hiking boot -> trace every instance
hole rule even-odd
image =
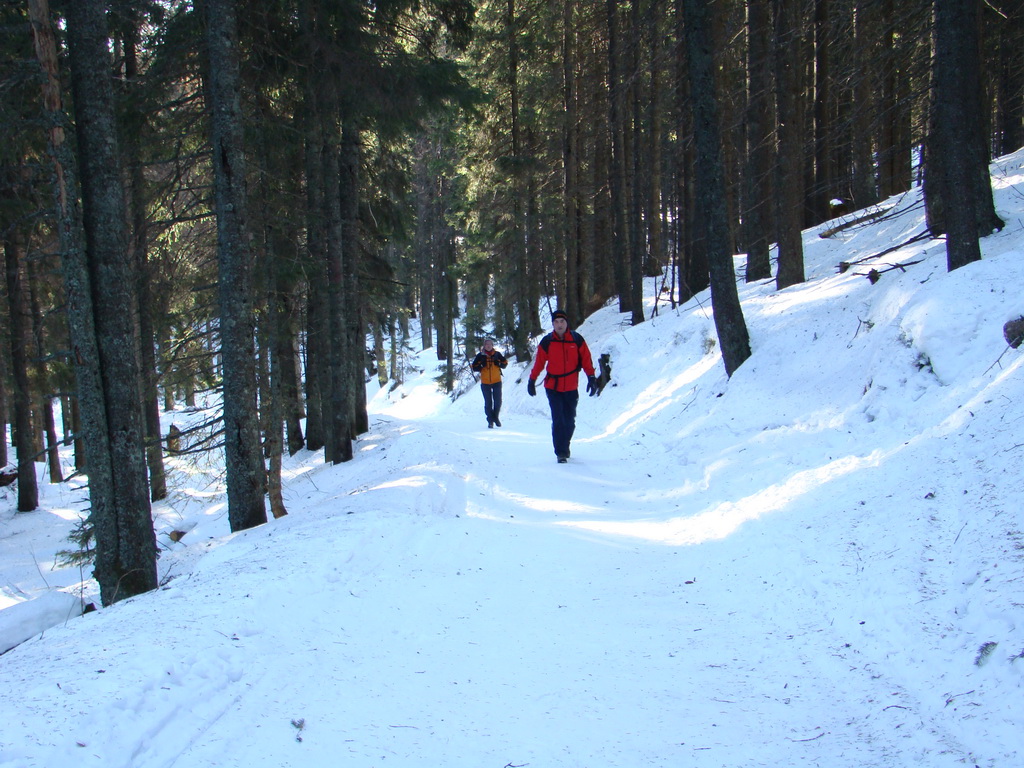
[[[500,421],[496,416],[493,421],[494,426],[498,427],[502,427],[502,425]]]
[[[494,427],[494,422],[492,421],[488,421],[488,428],[490,429]]]
[[[557,462],[560,464],[567,463],[568,459],[568,457],[563,455],[559,455],[557,458]]]

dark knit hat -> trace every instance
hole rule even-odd
[[[568,323],[568,317],[566,313],[560,309],[556,309],[552,314],[551,317],[553,321],[559,318],[565,319]]]

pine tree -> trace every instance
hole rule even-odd
[[[243,146],[236,12],[234,0],[204,0],[207,24],[208,64],[208,88],[218,236],[220,323],[223,364],[223,398],[225,450],[229,521],[232,531],[243,530],[267,522],[264,496],[266,479],[259,439],[257,412],[252,275],[252,260],[247,222],[246,164]]]
[[[144,429],[141,408],[141,377],[133,321],[135,279],[127,241],[127,219],[121,184],[121,161],[114,111],[114,99],[105,10],[101,4],[73,3],[68,7],[67,30],[79,151],[87,279],[76,264],[65,268],[69,296],[84,288],[92,294],[91,323],[86,322],[78,352],[97,355],[100,391],[91,391],[79,377],[81,408],[89,413],[86,445],[96,547],[96,575],[104,605],[152,589],[157,585],[155,537],[151,518],[144,452]],[[89,297],[68,298],[89,313]],[[95,332],[94,341],[85,335]],[[64,258],[76,259],[74,252]]]

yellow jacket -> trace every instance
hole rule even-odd
[[[494,350],[490,354],[482,350],[474,359],[471,365],[472,370],[479,372],[481,376],[481,384],[496,384],[501,382],[501,370],[505,368],[508,364],[501,352]]]

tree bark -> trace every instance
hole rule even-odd
[[[9,463],[8,442],[6,437],[8,425],[8,387],[7,389],[8,372],[7,355],[0,353],[0,467],[4,467]]]
[[[343,126],[340,162],[340,195],[343,236],[343,281],[346,366],[348,370],[346,396],[348,404],[350,437],[354,439],[368,430],[364,376],[366,356],[365,331],[362,312],[363,298],[359,289],[359,276],[361,257],[361,243],[359,221],[360,193],[361,132],[350,117]]]
[[[4,248],[10,329],[10,354],[14,392],[13,440],[17,458],[18,480],[18,493],[17,510],[22,513],[38,509],[38,491],[35,467],[35,454],[31,416],[31,392],[29,378],[29,312],[23,280],[24,272],[22,265],[25,257],[21,236],[15,227],[5,235],[3,243]]]
[[[528,200],[528,191],[526,181],[523,128],[520,112],[520,54],[518,40],[519,25],[515,0],[506,0],[505,32],[507,36],[509,53],[507,73],[510,103],[510,121],[513,198],[511,227],[514,306],[518,320],[512,328],[514,352],[519,360],[529,359],[529,337],[535,318],[531,317],[529,297],[531,286],[524,208]],[[447,333],[447,329],[439,329],[439,334]],[[442,311],[448,313],[450,308],[443,306]],[[445,248],[444,243],[438,243],[439,248]],[[445,358],[449,358],[450,352],[446,350]],[[444,301],[443,295],[439,300]]]
[[[743,184],[743,213],[744,239],[747,255],[745,280],[749,282],[771,278],[770,246],[772,146],[770,90],[770,19],[768,0],[747,0],[747,91],[746,114],[746,160]]]
[[[39,299],[39,282],[38,267],[27,261],[28,287],[32,325],[33,350],[33,367],[35,371],[35,389],[37,397],[37,412],[41,415],[42,429],[44,434],[49,480],[51,484],[63,483],[63,475],[60,462],[59,449],[60,441],[57,436],[53,407],[53,399],[50,373],[45,362],[47,352],[44,341],[45,336],[42,312]]]
[[[295,287],[290,285],[285,289],[281,290],[279,299],[281,303],[282,325],[278,339],[278,354],[282,377],[284,418],[286,430],[286,442],[289,455],[293,456],[306,446],[301,420],[305,416],[300,391],[301,376],[297,346],[297,325]]]
[[[582,280],[583,269],[580,246],[579,160],[578,155],[578,99],[576,73],[576,41],[575,16],[576,0],[563,0],[562,59],[563,118],[562,131],[563,193],[563,255],[565,266],[565,290],[562,305],[574,327],[579,325],[584,319],[586,297]]]
[[[972,178],[976,168],[976,158],[971,146],[977,144],[978,138],[971,128],[977,124],[971,116],[965,115],[964,105],[972,104],[973,91],[978,88],[977,3],[973,0],[935,0],[934,119],[932,123],[935,134],[930,162],[938,164],[937,191],[942,200],[943,223],[946,234],[947,268],[951,271],[981,258],[976,220],[979,203]]]
[[[93,509],[112,509],[112,500],[103,496],[112,493],[112,479],[105,475],[110,464],[101,436],[106,433],[98,358],[82,232],[81,211],[78,205],[75,159],[65,131],[67,121],[63,108],[58,58],[48,3],[44,0],[29,0],[28,6],[35,51],[42,71],[41,88],[44,120],[47,126],[47,151],[53,166],[53,192],[57,214],[56,224],[64,279],[66,313],[78,390],[77,395],[71,399],[76,470],[85,471],[84,433],[91,435],[97,457],[96,482],[90,482],[90,495]],[[80,402],[83,398],[97,405],[88,408],[84,423],[80,415]]]
[[[750,355],[749,338],[738,296],[729,238],[718,107],[716,99],[706,0],[683,0],[691,91],[691,107],[693,115],[698,195],[708,245],[713,313],[727,375],[731,376]]]
[[[327,363],[327,351],[329,347],[329,330],[326,306],[326,273],[327,263],[323,214],[324,176],[323,153],[324,149],[321,86],[323,79],[306,78],[303,109],[304,161],[306,184],[305,206],[306,238],[305,278],[307,289],[306,316],[306,445],[309,450],[317,451],[326,445],[325,411],[323,404],[329,392],[329,369]],[[300,21],[307,49],[312,52],[309,61],[310,69],[314,71],[323,66],[320,56],[315,53],[320,48],[314,30],[315,3],[307,3],[302,6]]]
[[[857,0],[855,6],[853,55],[855,60],[853,68],[855,79],[852,86],[853,94],[851,116],[851,181],[852,207],[858,210],[878,201],[874,159],[872,154],[871,107],[873,99],[871,80],[873,69],[873,52],[876,46],[877,22],[876,4],[871,0]]]
[[[348,330],[346,324],[344,260],[344,229],[341,185],[342,133],[339,96],[336,82],[326,85],[323,95],[324,184],[323,213],[325,224],[327,267],[326,303],[329,332],[327,359],[330,373],[328,395],[324,400],[325,411],[325,461],[334,464],[352,460],[350,405],[347,392],[350,382],[347,364]]]
[[[138,277],[137,286],[140,352],[143,380],[143,407],[146,431],[146,457],[149,474],[151,501],[159,501],[167,497],[166,475],[163,458],[157,366],[153,325],[153,301],[150,288],[151,280],[148,252],[148,231],[145,190],[145,180],[138,133],[130,130],[126,142],[126,156],[129,167],[129,203],[131,222],[131,247]],[[138,22],[136,9],[129,7],[131,17],[128,21],[128,33],[124,42],[125,70],[125,81],[127,88],[138,87]]]
[[[253,260],[246,223],[246,164],[244,159],[236,12],[234,0],[205,0],[209,59],[208,86],[218,243],[220,323],[224,412],[225,450],[229,524],[232,531],[247,529],[267,522],[265,500],[266,472],[259,440],[255,360],[252,274]]]
[[[830,200],[836,196],[833,188],[832,149],[833,132],[832,117],[832,93],[830,47],[831,25],[829,0],[814,0],[813,45],[814,56],[813,83],[813,183],[807,203],[812,223],[817,224],[830,218]]]
[[[118,146],[105,9],[101,3],[72,3],[67,6],[67,28],[81,172],[84,231],[92,314],[101,391],[81,397],[83,412],[90,409],[86,446],[96,546],[95,572],[104,605],[157,587],[155,536],[151,518],[144,451],[144,431],[141,407],[141,378],[134,324],[134,271],[127,240],[125,203],[122,190],[121,159]],[[88,303],[74,295],[83,287],[77,265],[71,265],[70,284],[66,285],[69,304]],[[89,339],[80,339],[79,353],[91,353]],[[102,423],[106,432],[95,431]],[[103,416],[92,412],[102,408]]]
[[[677,231],[676,237],[681,257],[678,302],[683,303],[710,286],[710,268],[704,234],[703,218],[697,210],[698,205],[694,195],[694,148],[692,142],[681,141],[676,160],[676,183],[677,205],[675,215]],[[684,0],[675,0],[676,32],[678,42],[675,61],[677,130],[678,137],[693,136],[694,129],[686,28]]]
[[[914,35],[899,27],[906,22],[896,14],[897,0],[880,0],[878,27],[882,34],[881,44],[878,50],[879,57],[881,90],[877,112],[881,118],[881,128],[878,143],[879,184],[882,199],[909,190],[911,183],[911,151],[910,126],[911,114],[909,94],[910,87],[906,52]],[[900,10],[905,12],[906,4],[901,4]]]
[[[610,257],[615,287],[619,300],[619,312],[631,311],[630,302],[631,297],[628,264],[628,200],[626,192],[625,123],[625,88],[621,74],[622,58],[618,13],[618,0],[606,0],[606,10],[608,30],[608,79],[609,131],[611,138],[611,161],[609,171],[609,181],[612,231]]]
[[[643,143],[643,120],[641,104],[643,97],[643,84],[640,76],[641,28],[640,0],[630,0],[630,52],[627,58],[631,65],[632,120],[625,121],[625,129],[629,138],[629,150],[627,154],[631,161],[628,165],[630,169],[627,197],[629,201],[628,217],[629,279],[629,304],[631,312],[631,324],[636,325],[645,321],[643,303],[643,279],[647,248],[647,242],[642,213],[645,187],[643,167],[644,149]]]
[[[274,287],[268,292],[267,311],[267,320],[264,333],[263,355],[268,361],[263,392],[263,407],[266,413],[265,450],[268,460],[267,485],[269,504],[272,516],[276,519],[288,515],[283,497],[282,474],[282,457],[284,444],[283,413],[284,404],[282,374],[284,362],[279,354],[281,347],[279,336],[283,331],[284,321],[280,295]]]
[[[777,116],[776,194],[777,202],[776,224],[778,245],[777,289],[782,289],[805,280],[802,244],[803,214],[803,124],[802,93],[800,77],[802,70],[800,0],[776,0],[775,60],[776,64]]]
[[[659,277],[665,265],[666,253],[664,230],[664,208],[662,191],[664,164],[663,141],[664,100],[661,62],[665,56],[664,37],[661,31],[661,23],[664,15],[663,0],[652,0],[652,4],[646,15],[645,28],[652,47],[651,56],[652,61],[650,87],[651,95],[645,119],[650,128],[647,189],[645,218],[648,223],[647,230],[649,248],[643,274],[648,277]]]
[[[998,99],[997,106],[998,120],[999,154],[1009,154],[1024,145],[1024,68],[1020,59],[1020,52],[1024,45],[1024,2],[1020,0],[1004,0],[1002,6],[1007,18],[1000,24],[999,43]]]

